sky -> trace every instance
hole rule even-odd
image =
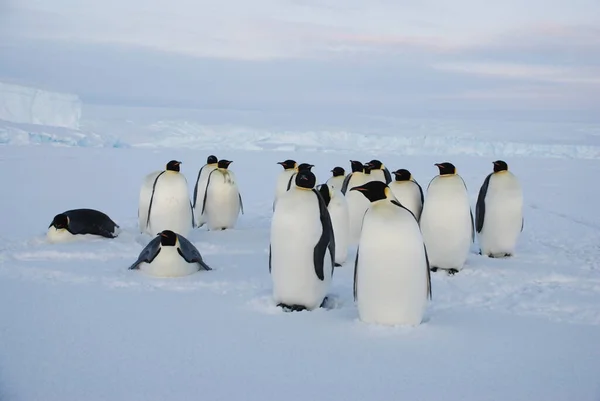
[[[302,110],[363,111],[393,114],[408,110],[528,111],[553,113],[560,111],[585,112],[592,115],[600,114],[600,2],[596,0],[509,0],[489,2],[478,0],[360,0],[223,0],[219,2],[184,0],[104,0],[100,2],[83,2],[79,0],[0,0],[0,80],[79,94],[86,103],[142,105],[147,106]]]

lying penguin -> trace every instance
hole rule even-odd
[[[136,262],[129,267],[129,270],[141,270],[150,275],[160,277],[178,277],[188,275],[199,271],[203,269],[207,271],[212,270],[203,260],[202,256],[194,245],[184,237],[170,230],[164,230],[157,235],[141,252]]]
[[[56,215],[49,226],[46,235],[49,242],[55,243],[69,241],[75,239],[77,235],[93,235],[108,238],[113,238],[117,237],[120,231],[118,225],[108,216],[104,213],[93,209],[72,209]]]

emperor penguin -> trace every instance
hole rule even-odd
[[[242,198],[236,180],[235,174],[228,168],[232,161],[222,159],[218,161],[218,168],[211,171],[207,179],[205,193],[201,213],[206,215],[206,220],[209,230],[223,230],[234,227],[241,211],[243,215],[243,207]]]
[[[294,184],[297,173],[301,171],[311,171],[312,167],[314,167],[314,165],[307,163],[301,163],[297,168],[298,172],[297,172],[293,173],[289,179],[288,182],[286,190],[289,190],[292,186]]]
[[[348,250],[349,224],[349,213],[346,199],[339,190],[326,183],[317,186],[317,190],[322,197],[324,201],[331,218],[335,241],[335,265],[340,266],[346,261]]]
[[[48,241],[52,243],[65,242],[75,239],[79,234],[80,236],[87,235],[98,236],[108,238],[116,238],[120,232],[119,226],[106,214],[97,210],[91,209],[72,209],[56,215],[49,226],[46,235]]]
[[[167,229],[172,230],[182,235],[188,235],[194,224],[193,208],[190,200],[187,181],[185,177],[180,171],[180,161],[172,160],[166,165],[166,170],[158,173],[151,173],[145,178],[140,191],[140,195],[138,213],[140,225],[140,231],[152,235]]]
[[[354,275],[354,298],[357,303],[359,319],[364,322],[388,325],[419,325],[422,321],[428,300],[431,296],[431,282],[427,250],[417,221],[412,212],[397,201],[386,184],[378,180],[350,189],[362,193],[370,202],[370,206],[365,214],[356,256]]]
[[[380,160],[374,159],[367,164],[371,167],[372,171],[371,170],[372,179],[381,181],[389,185],[392,180],[391,175],[389,171],[383,164]]]
[[[365,213],[370,204],[369,200],[359,193],[350,191],[345,194],[348,205],[349,213],[349,245],[357,245],[359,238],[362,224],[362,220]],[[352,188],[352,187],[361,185],[367,182],[371,181],[371,167],[367,164],[361,164],[362,168],[362,171],[353,173],[356,178],[349,180],[348,190]]]
[[[203,202],[206,185],[209,173],[218,167],[218,161],[217,157],[213,155],[209,155],[205,164],[199,171],[194,189],[192,204],[195,218],[195,227],[202,227],[206,222],[205,216],[200,213],[201,206]]]
[[[129,270],[140,270],[148,275],[160,277],[176,277],[185,276],[203,270],[207,271],[212,270],[203,260],[201,255],[195,246],[184,237],[170,230],[163,230],[142,250],[137,259],[129,268]]]
[[[342,194],[346,195],[347,191],[354,186],[362,185],[365,181],[364,172],[364,166],[362,162],[354,160],[350,160],[351,166],[351,172],[345,178],[343,182],[341,190]]]
[[[324,201],[315,188],[316,178],[310,170],[302,170],[295,176],[295,184],[284,194],[280,197],[272,218],[270,238],[269,259],[269,269],[273,284],[273,299],[278,306],[291,311],[312,310],[325,305],[334,270],[335,242],[331,219]]]
[[[341,191],[342,186],[345,179],[345,172],[344,168],[337,166],[339,167],[335,167],[330,171],[332,172],[332,176],[326,181],[326,184],[330,186],[335,190]]]
[[[427,248],[432,271],[436,272],[438,268],[446,270],[451,275],[456,273],[462,269],[469,253],[470,245],[474,239],[474,231],[473,218],[467,188],[461,176],[457,174],[455,166],[450,162],[434,164],[439,168],[439,175],[433,178],[429,184],[424,202],[420,220],[420,226]]]
[[[523,213],[523,192],[519,181],[515,175],[508,170],[507,162],[501,160],[493,161],[493,172],[486,177],[480,189],[476,205],[476,228],[481,254],[494,258],[501,257],[508,257],[513,256],[517,241],[523,229],[524,220]]]
[[[405,169],[400,169],[395,171],[394,172],[395,180],[388,185],[394,195],[399,202],[413,213],[419,222],[424,200],[422,188],[412,176],[411,172]]]
[[[298,171],[297,166],[297,161],[290,159],[276,163],[281,165],[284,169],[279,175],[277,179],[275,194],[273,204],[273,211],[279,197],[280,196],[287,191],[288,183],[292,175]]]

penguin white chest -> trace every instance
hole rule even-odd
[[[485,213],[483,226],[481,231],[478,235],[482,254],[496,256],[503,256],[506,254],[513,254],[521,231],[523,214],[523,197],[521,185],[514,175],[509,172],[504,172],[491,175],[485,200]]]
[[[335,263],[343,264],[346,261],[348,252],[348,243],[350,232],[349,210],[347,202],[344,196],[339,190],[333,190],[334,196],[332,197],[328,206],[328,210],[331,218],[335,241]]]
[[[372,204],[365,216],[363,228],[361,233],[357,257],[355,283],[358,311],[360,319],[365,322],[390,325],[404,324],[413,325],[420,324],[427,304],[428,288],[428,270],[423,241],[417,222],[410,212],[392,204],[388,200]]]
[[[467,258],[471,243],[473,230],[470,205],[467,190],[461,177],[457,175],[450,176],[439,176],[434,179],[429,186],[421,214],[420,225],[427,249],[431,266],[443,269],[452,269],[461,270]]]
[[[184,236],[188,235],[192,228],[192,211],[189,197],[187,181],[183,175],[176,172],[167,171],[157,179],[154,193],[150,207],[149,224],[148,234],[153,235],[164,230],[171,230]]]
[[[196,263],[189,263],[185,261],[178,252],[176,246],[162,246],[160,252],[151,263],[141,262],[138,268],[146,274],[157,277],[179,277],[188,275],[199,271],[199,265]]]
[[[272,219],[270,242],[270,252],[271,276],[273,283],[273,297],[276,303],[283,303],[287,305],[302,305],[310,310],[319,307],[327,293],[331,282],[332,270],[331,255],[327,249],[323,262],[324,280],[318,279],[315,269],[315,248],[322,234],[322,227],[317,196],[314,192],[293,187],[280,197]]]
[[[346,176],[334,176],[336,177],[331,177],[327,180],[326,184],[330,186],[334,191],[341,191],[345,177]]]
[[[78,239],[76,235],[71,234],[68,230],[64,229],[57,229],[52,225],[47,231],[46,235],[48,242],[54,243],[58,243],[69,242],[74,241]],[[90,236],[88,235],[80,235],[80,237]]]
[[[389,186],[397,200],[414,214],[417,220],[419,220],[421,215],[422,207],[421,191],[416,183],[412,181],[393,181]]]
[[[287,192],[287,188],[290,178],[297,172],[293,169],[288,169],[290,170],[285,170],[280,173],[277,179],[275,193],[274,206],[277,202],[279,197],[283,194]]]
[[[348,205],[349,217],[349,244],[357,244],[360,236],[362,223],[364,215],[370,204],[369,200],[363,196],[360,192],[349,190],[346,194],[346,200]]]
[[[234,174],[229,171],[222,171],[218,169],[212,172],[209,178],[207,188],[205,209],[206,220],[209,230],[226,229],[235,227],[241,208],[240,195]]]

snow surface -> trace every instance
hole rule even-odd
[[[89,131],[46,131],[48,140],[31,140],[28,128],[5,128],[0,160],[4,196],[0,197],[0,317],[0,400],[188,400],[310,400],[600,400],[600,216],[597,211],[598,142],[565,139],[545,142],[543,130],[511,146],[494,135],[458,140],[460,134],[432,135],[433,143],[418,137],[355,133],[288,136],[271,131],[262,143],[258,135],[231,134],[227,141],[186,128],[179,141],[175,132],[160,142],[164,127],[143,141],[141,126],[132,122],[130,135],[104,131],[84,140]],[[407,168],[424,187],[437,172],[433,163],[452,160],[468,186],[472,206],[493,159],[502,156],[523,183],[525,228],[513,259],[490,259],[477,255],[473,246],[464,270],[454,276],[432,274],[433,299],[428,308],[425,322],[416,328],[375,326],[359,322],[352,296],[352,278],[355,249],[351,247],[348,261],[334,272],[332,291],[333,309],[288,314],[273,306],[268,268],[268,242],[275,180],[281,169],[275,162],[289,158],[312,163],[321,183],[334,165],[349,167],[348,159],[370,160],[377,155],[390,169]],[[189,236],[213,270],[175,279],[158,279],[127,269],[150,238],[137,233],[137,203],[142,177],[173,159],[182,160],[182,170],[191,184],[209,153],[232,160],[246,208],[234,230],[215,232],[197,229]],[[96,208],[110,215],[124,230],[115,240],[98,239],[64,244],[47,244],[43,236],[55,213],[78,207]],[[24,133],[23,142],[12,141],[19,129]]]
[[[82,111],[82,103],[78,96],[74,94],[52,92],[36,88],[0,82],[0,120],[14,123],[33,124],[78,129]]]

